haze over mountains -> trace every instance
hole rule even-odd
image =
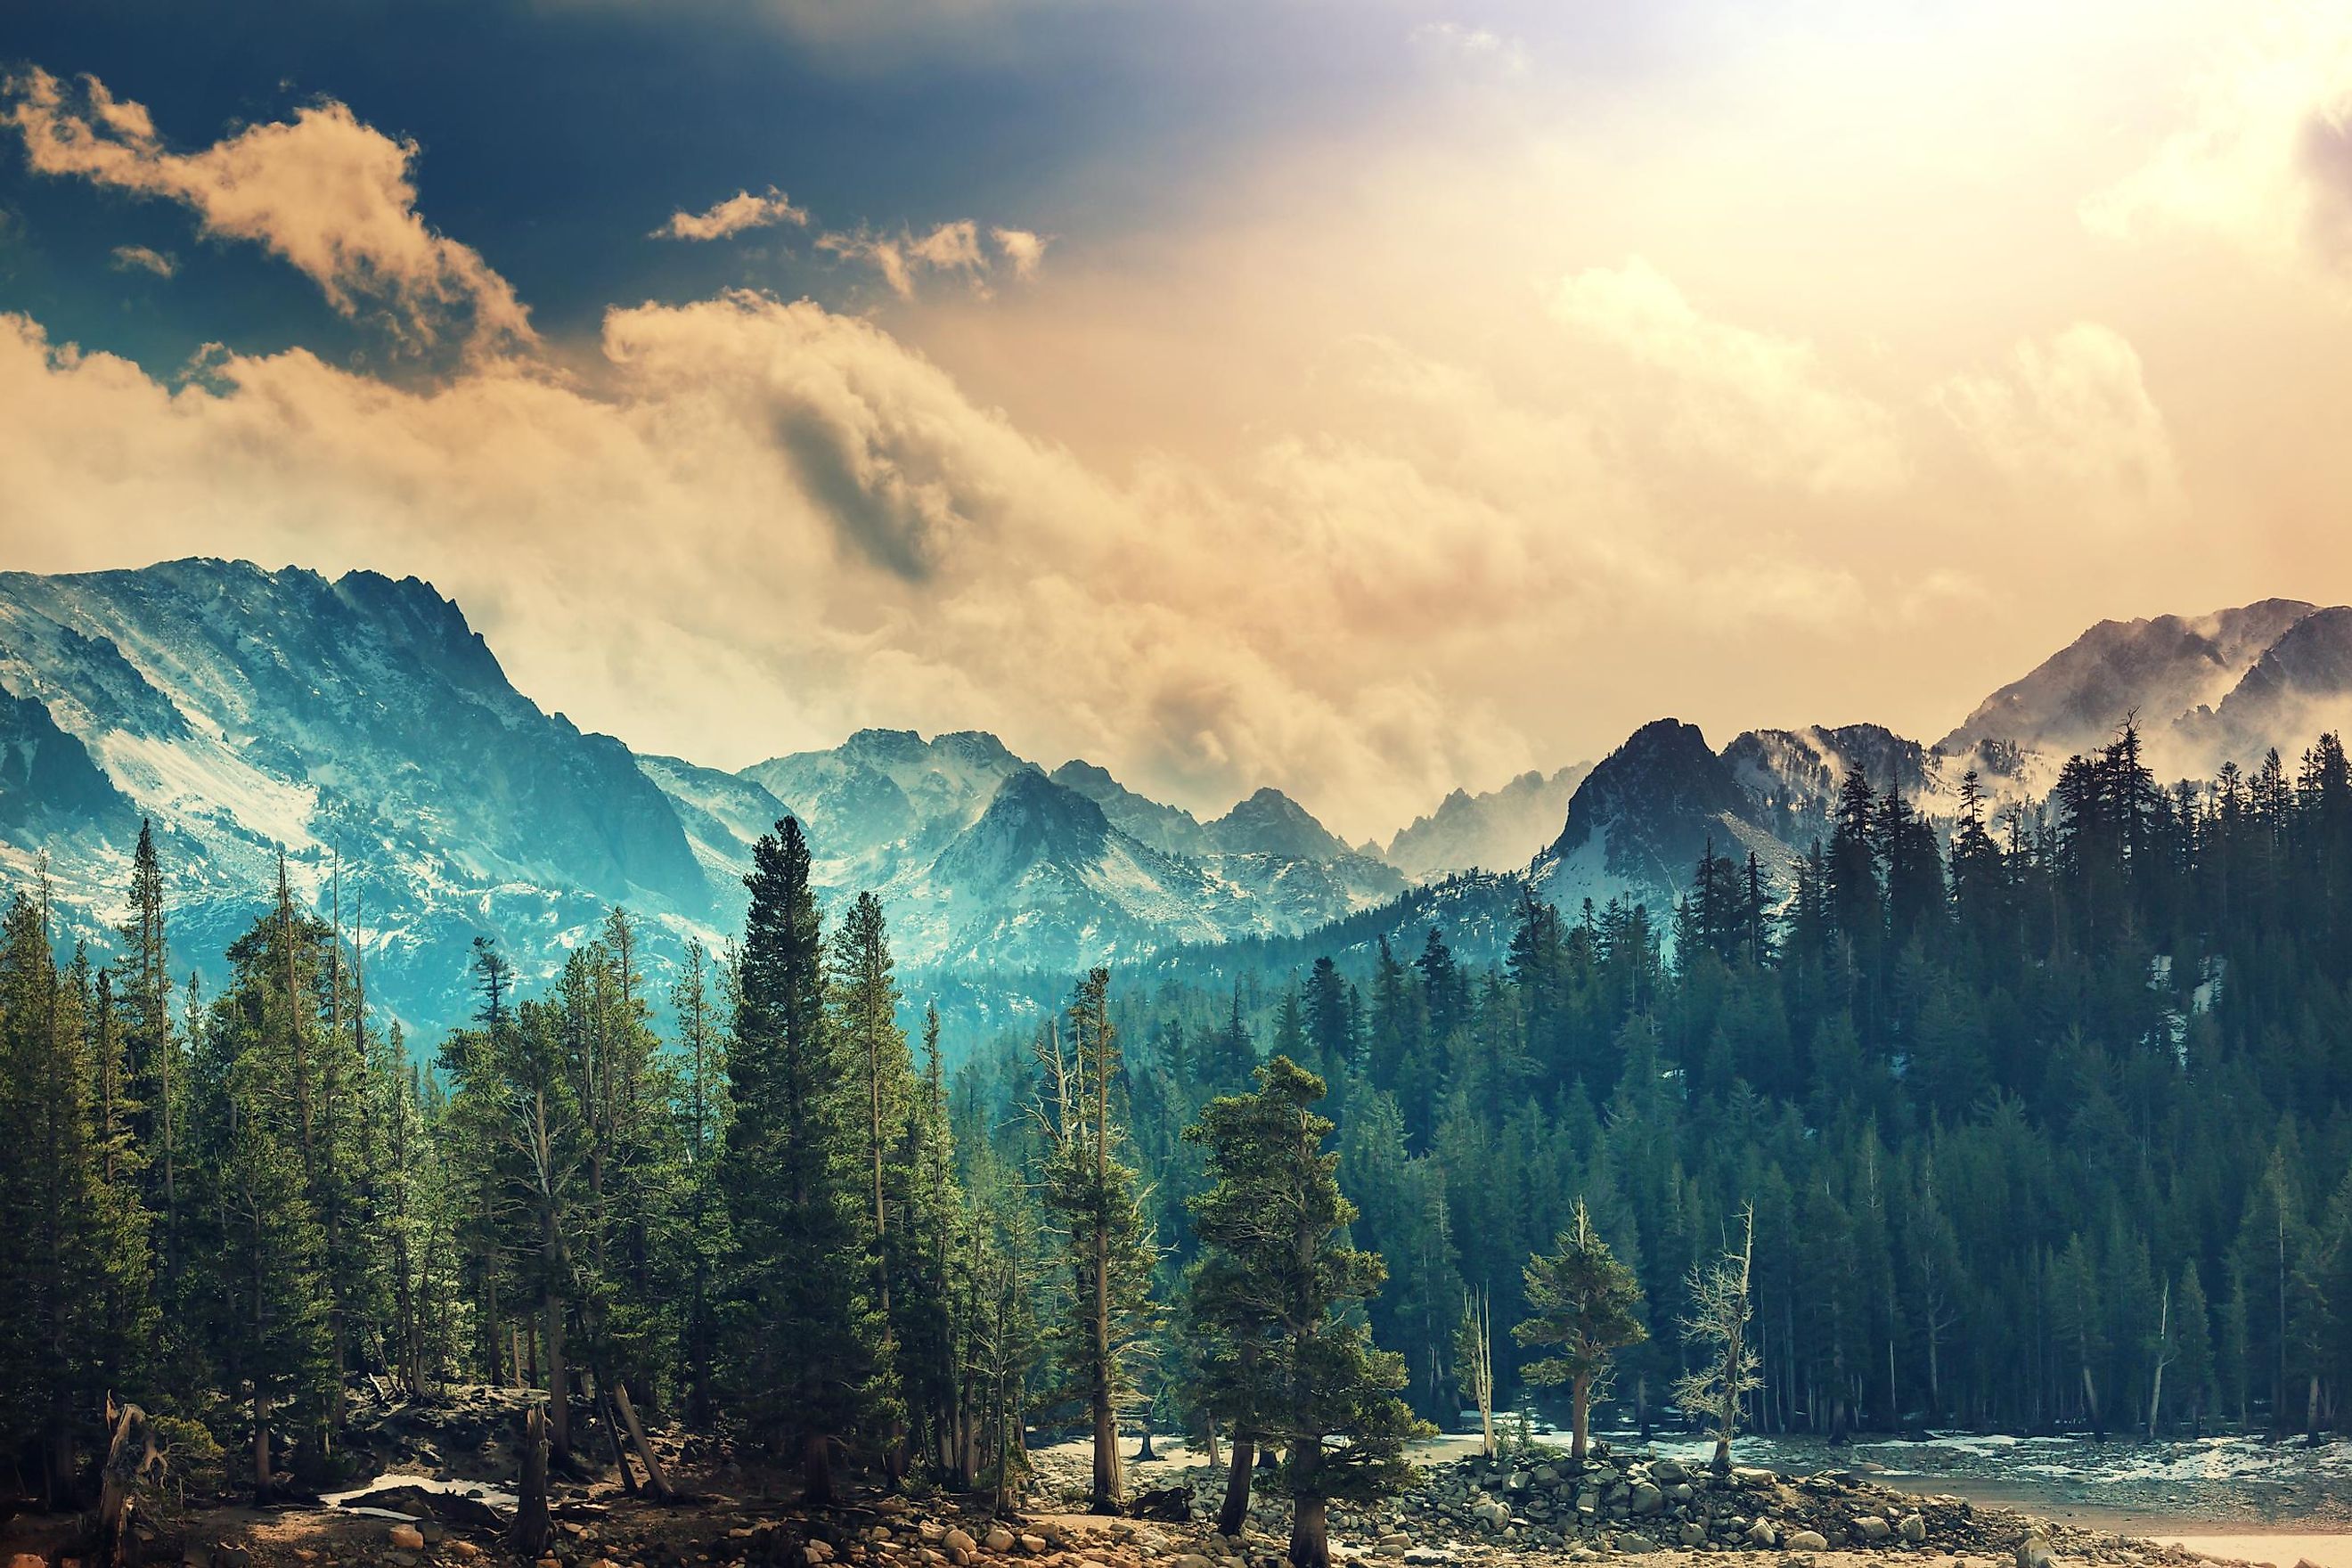
[[[1045,769],[987,734],[863,731],[832,750],[782,755],[730,774],[584,732],[520,694],[457,607],[422,582],[193,560],[76,576],[0,575],[0,862],[20,884],[46,853],[67,929],[106,945],[142,816],[161,834],[181,966],[209,964],[266,901],[282,846],[299,894],[361,931],[372,994],[413,1025],[433,1029],[464,1016],[466,956],[476,934],[495,934],[528,976],[549,970],[618,902],[645,918],[656,958],[695,938],[719,946],[739,921],[750,843],[789,811],[807,824],[829,898],[873,888],[884,900],[900,963],[933,973],[1060,970],[1243,940],[1275,942],[1318,931],[1339,952],[1388,933],[1415,943],[1431,910],[1516,899],[1516,879],[1473,880],[1433,901],[1410,886],[1472,867],[1525,874],[1563,909],[1614,896],[1668,902],[1708,843],[1780,870],[1816,836],[1848,771],[1948,817],[1961,773],[1973,766],[1996,798],[2039,797],[2068,753],[2104,742],[2125,712],[2136,711],[2161,775],[2201,776],[2226,757],[2252,766],[2272,744],[2291,756],[2352,710],[2352,611],[2279,599],[2203,616],[2103,623],[1985,702],[1934,746],[1868,724],[1746,731],[1717,750],[1694,727],[1667,718],[1644,726],[1600,763],[1527,774],[1481,795],[1458,790],[1381,848],[1349,847],[1280,791],[1262,789],[1213,821],[1150,798],[1082,759]]]

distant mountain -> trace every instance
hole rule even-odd
[[[1619,895],[1661,906],[1684,887],[1710,843],[1717,853],[1741,857],[1753,848],[1776,869],[1790,858],[1788,847],[1775,837],[1768,809],[1759,798],[1741,787],[1731,765],[1711,750],[1696,726],[1664,718],[1645,725],[1591,770],[1571,796],[1563,830],[1532,869],[1534,884],[1552,901],[1569,910],[1589,896],[1598,903]]]
[[[982,733],[944,734],[928,742],[909,731],[862,731],[833,752],[803,753],[753,765],[740,775],[801,816],[811,836],[817,881],[837,897],[869,888],[885,900],[897,952],[912,964],[1073,967],[1168,946],[1304,931],[1394,897],[1405,881],[1392,868],[1356,853],[1279,791],[1261,790],[1211,824],[1129,789],[1097,765],[1070,761],[1049,775]]]
[[[0,574],[0,868],[20,886],[47,853],[66,931],[108,949],[142,816],[160,832],[178,967],[208,966],[265,906],[282,847],[299,897],[362,924],[372,996],[427,1032],[467,1016],[468,950],[477,934],[498,937],[527,982],[547,974],[619,904],[638,914],[656,968],[694,938],[717,944],[740,926],[751,843],[789,811],[809,828],[822,896],[835,906],[863,888],[884,897],[902,966],[1076,966],[1182,943],[1300,931],[1392,899],[1402,876],[1347,848],[1287,797],[1264,791],[1207,826],[1076,763],[1057,784],[990,734],[863,731],[835,749],[774,758],[736,775],[674,757],[640,756],[523,698],[456,605],[418,580],[191,559],[133,571],[61,576]]]
[[[140,816],[154,818],[170,872],[174,933],[182,964],[209,963],[265,903],[281,846],[300,894],[322,907],[340,857],[343,916],[366,921],[372,990],[400,1014],[439,1021],[463,1016],[467,949],[479,931],[509,936],[528,973],[551,963],[619,901],[673,935],[712,931],[713,885],[668,800],[616,740],[587,733],[522,699],[456,607],[423,583],[355,572],[333,582],[306,571],[195,559],[145,569],[68,576],[0,574],[0,721],[10,731],[8,799],[37,794],[41,809],[0,823],[0,859],[20,882],[46,849],[68,930],[104,942],[120,911]]]
[[[1380,937],[1416,943],[1427,924],[1457,921],[1466,952],[1500,942],[1524,885],[1568,909],[1588,897],[1670,905],[1704,851],[1758,857],[1782,884],[1853,771],[1948,822],[1968,769],[1997,800],[2040,795],[2069,751],[2097,744],[2135,710],[2158,764],[2198,774],[2226,755],[2252,764],[2269,745],[2294,758],[2321,728],[2352,721],[2352,610],[2277,600],[2199,617],[2103,624],[1986,701],[1937,746],[1869,724],[1746,731],[1717,753],[1694,726],[1666,719],[1644,726],[1598,764],[1522,777],[1483,795],[1456,791],[1376,854],[1349,847],[1281,791],[1263,788],[1207,822],[1076,760],[1046,773],[989,733],[862,730],[835,749],[781,755],[732,774],[586,732],[520,695],[457,606],[418,580],[193,560],[72,577],[0,574],[0,870],[20,887],[47,855],[66,932],[110,948],[141,818],[152,818],[162,840],[177,967],[209,965],[265,906],[281,848],[299,896],[363,928],[372,996],[428,1033],[467,1015],[467,952],[477,934],[497,936],[527,981],[545,976],[620,903],[639,915],[653,965],[738,929],[751,842],[789,812],[808,828],[821,897],[835,909],[862,889],[880,895],[908,980],[964,999],[975,1019],[998,1021],[1035,1009],[1044,977],[1102,961],[1213,973],[1243,952],[1300,962],[1318,947],[1360,958]]]
[[[2160,737],[2175,721],[2199,708],[2217,707],[2274,643],[2316,607],[2301,600],[2272,599],[2194,617],[2169,616],[2126,622],[2103,621],[2026,675],[1995,691],[1937,744],[1940,751],[1955,755],[1983,741],[2005,742],[2060,758],[2105,744],[2127,713],[2137,712],[2143,731]]]
[[[1090,799],[1102,808],[1108,820],[1140,842],[1171,855],[1201,855],[1213,851],[1210,837],[1191,812],[1150,798],[1128,788],[1103,768],[1081,760],[1071,760],[1051,773],[1053,781]]]
[[[1417,879],[1475,868],[1499,870],[1522,868],[1559,833],[1571,794],[1592,766],[1581,762],[1547,775],[1533,770],[1514,778],[1499,789],[1473,795],[1459,787],[1447,795],[1432,815],[1419,817],[1394,836],[1383,857],[1406,875]]]
[[[2266,648],[2213,709],[2200,708],[2175,720],[2171,731],[2179,746],[2210,767],[2229,759],[2251,769],[2273,744],[2291,763],[2302,747],[2325,731],[2344,731],[2352,722],[2352,606],[2317,610],[2296,622]]]

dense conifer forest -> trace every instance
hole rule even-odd
[[[301,908],[283,878],[213,992],[174,978],[156,847],[142,836],[117,942],[59,953],[42,879],[16,893],[0,942],[0,1458],[31,1497],[79,1506],[113,1398],[137,1400],[184,1467],[264,1494],[338,1475],[344,1391],[360,1376],[414,1392],[480,1382],[547,1387],[550,1453],[624,1442],[634,1417],[678,1420],[794,1469],[817,1500],[847,1478],[1010,1490],[1041,1432],[1096,1435],[1095,1503],[1116,1507],[1139,1426],[1283,1457],[1271,1479],[1297,1501],[1294,1560],[1319,1563],[1322,1506],[1393,1485],[1407,1436],[1480,1405],[1566,1415],[1585,1395],[1626,1425],[1821,1433],[1950,1426],[2125,1436],[2231,1426],[2313,1435],[2340,1425],[2352,1376],[2352,771],[2333,735],[2288,766],[2161,788],[2128,728],[2033,807],[1990,811],[1970,779],[1957,822],[1938,825],[1849,775],[1830,832],[1783,886],[1748,858],[1709,852],[1673,909],[1553,909],[1528,891],[1501,965],[1457,963],[1440,928],[1371,963],[1123,986],[1116,968],[1071,977],[1064,1005],[1016,1037],[953,1043],[899,981],[877,900],[821,920],[798,822],[759,843],[744,932],[655,993],[625,910],[539,994],[521,994],[496,943],[476,944],[472,1026],[418,1041],[371,1011],[354,910]]]

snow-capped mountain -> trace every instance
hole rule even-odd
[[[1280,792],[1264,789],[1211,824],[1127,788],[1100,767],[1074,760],[1047,773],[982,732],[950,733],[927,741],[909,731],[863,731],[832,752],[802,753],[753,765],[740,775],[798,815],[809,831],[818,882],[837,896],[872,888],[891,915],[895,949],[911,963],[1064,968],[1173,945],[1303,931],[1392,898],[1405,884],[1394,868],[1355,853]],[[747,858],[752,832],[743,837],[736,858]]]
[[[1646,724],[1591,769],[1571,795],[1562,832],[1533,866],[1532,879],[1547,899],[1567,911],[1589,898],[1598,904],[1621,896],[1663,909],[1685,885],[1710,844],[1716,853],[1741,857],[1754,849],[1776,871],[1790,858],[1788,847],[1775,836],[1769,809],[1759,795],[1742,787],[1731,764],[1714,752],[1697,727],[1672,718]]]
[[[739,927],[751,843],[789,811],[807,826],[828,903],[870,887],[885,899],[902,964],[1072,967],[1181,943],[1297,932],[1393,898],[1404,879],[1349,849],[1288,798],[1266,790],[1206,826],[1076,763],[1056,782],[989,734],[863,731],[835,750],[780,757],[735,775],[673,757],[635,755],[613,737],[586,733],[520,694],[457,606],[422,582],[193,559],[139,570],[64,576],[0,574],[0,869],[21,887],[46,854],[66,930],[105,949],[123,909],[131,855],[142,816],[156,824],[179,965],[205,966],[267,906],[282,848],[298,897],[362,930],[372,996],[412,1025],[433,1030],[467,1016],[468,950],[478,933],[497,936],[526,980],[547,974],[619,904],[638,916],[656,964],[694,937],[715,944]]]
[[[2105,744],[2126,714],[2137,713],[2143,733],[2160,741],[2177,721],[2199,710],[2218,708],[2272,647],[2317,607],[2297,600],[2271,599],[2193,617],[2168,616],[2126,622],[2103,621],[2029,673],[1994,692],[1937,744],[1946,754],[1957,754],[1983,741],[2002,742],[2059,760]],[[2184,773],[2200,765],[2184,757]]]
[[[362,931],[372,995],[411,1024],[431,1030],[466,1016],[467,952],[476,934],[496,935],[527,978],[547,974],[620,903],[638,915],[656,962],[693,938],[717,942],[740,924],[751,843],[787,812],[806,824],[828,904],[871,888],[884,900],[903,967],[940,977],[1059,972],[1106,960],[1196,963],[1220,944],[1273,954],[1321,942],[1341,951],[1453,911],[1475,943],[1502,929],[1519,880],[1507,875],[1425,880],[1465,866],[1529,864],[1532,882],[1563,908],[1620,895],[1665,908],[1705,851],[1759,856],[1778,877],[1822,832],[1841,782],[1854,770],[1947,821],[1969,768],[1996,800],[2039,795],[2069,751],[2100,742],[2134,710],[2160,764],[2202,773],[2225,755],[2251,764],[2272,744],[2292,758],[2323,728],[2352,717],[2352,611],[2278,600],[2205,616],[2104,624],[1990,700],[1936,747],[1866,724],[1748,731],[1717,752],[1694,726],[1665,719],[1643,727],[1597,765],[1524,776],[1482,796],[1457,791],[1375,856],[1349,847],[1280,791],[1261,790],[1210,821],[1143,795],[1083,760],[1046,772],[985,732],[860,731],[835,749],[782,755],[732,774],[586,732],[520,694],[458,608],[424,582],[196,560],[72,577],[0,574],[0,870],[21,887],[46,855],[68,933],[110,946],[141,819],[152,819],[162,841],[178,963],[209,964],[267,904],[281,849],[299,896]]]
[[[1685,887],[1710,838],[1720,855],[1756,852],[1769,871],[1783,874],[1815,839],[1826,837],[1836,795],[1847,775],[1858,770],[1878,793],[1897,788],[1916,809],[1947,828],[1958,808],[1962,776],[1973,770],[1990,807],[2043,796],[2068,756],[2104,745],[2136,713],[2149,765],[2163,778],[2207,776],[2225,760],[2251,768],[2273,746],[2291,761],[2322,731],[2352,724],[2352,609],[2276,599],[2200,616],[2102,623],[2025,676],[1994,692],[1941,742],[1928,746],[1874,724],[1745,731],[1715,754],[1694,728],[1664,720],[1645,727],[1593,770],[1570,799],[1562,833],[1533,868],[1536,881],[1557,904],[1614,896],[1664,909]]]
[[[1432,812],[1396,832],[1385,852],[1386,860],[1415,879],[1470,869],[1517,869],[1558,837],[1571,795],[1593,765],[1580,762],[1548,774],[1531,769],[1496,790],[1474,795],[1457,787]]]
[[[334,582],[298,568],[270,573],[243,563],[182,561],[138,571],[68,576],[0,575],[0,688],[7,691],[13,785],[38,795],[46,816],[7,822],[0,857],[19,884],[46,850],[69,930],[102,940],[120,910],[141,816],[154,819],[170,879],[173,928],[183,963],[209,963],[267,901],[281,847],[300,895],[363,922],[373,989],[396,1013],[444,1022],[463,1016],[466,952],[476,932],[500,933],[521,959],[555,958],[619,901],[674,933],[709,929],[714,889],[671,805],[617,740],[586,733],[522,699],[456,607],[422,583],[354,572]]]
[[[2174,719],[2170,731],[2171,749],[2207,773],[2225,759],[2252,769],[2273,745],[2292,763],[2303,745],[2323,731],[2342,732],[2352,721],[2352,607],[2319,609],[2299,619],[2265,648],[2220,701],[2210,709],[2202,705]]]

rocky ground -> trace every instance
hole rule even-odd
[[[379,1401],[353,1412],[351,1446],[363,1468],[383,1473],[374,1487],[267,1510],[147,1499],[138,1523],[145,1560],[173,1568],[1280,1568],[1287,1532],[1286,1503],[1261,1494],[1240,1537],[1219,1537],[1210,1526],[1226,1477],[1198,1463],[1137,1467],[1136,1489],[1157,1489],[1180,1520],[1103,1519],[1081,1513],[1086,1473],[1076,1446],[1040,1451],[1036,1479],[1013,1517],[992,1518],[981,1501],[943,1495],[855,1494],[839,1508],[810,1511],[786,1501],[780,1478],[735,1467],[721,1449],[671,1434],[656,1437],[656,1453],[688,1500],[665,1504],[626,1493],[610,1469],[551,1488],[556,1540],[546,1556],[525,1561],[507,1544],[514,1422],[529,1394],[470,1389],[430,1405]],[[1719,1478],[1667,1455],[1602,1448],[1584,1470],[1539,1452],[1511,1462],[1465,1458],[1426,1465],[1406,1494],[1372,1508],[1332,1510],[1333,1555],[1371,1567],[1458,1564],[1508,1568],[1622,1559],[1628,1568],[1695,1568],[1697,1555],[1737,1555],[1755,1568],[2032,1568],[2038,1550],[2060,1568],[2193,1568],[2210,1560],[2174,1548],[1946,1497],[1895,1490],[1846,1469],[1799,1474],[1751,1467]],[[0,1538],[5,1568],[80,1568],[69,1521],[16,1521]]]

